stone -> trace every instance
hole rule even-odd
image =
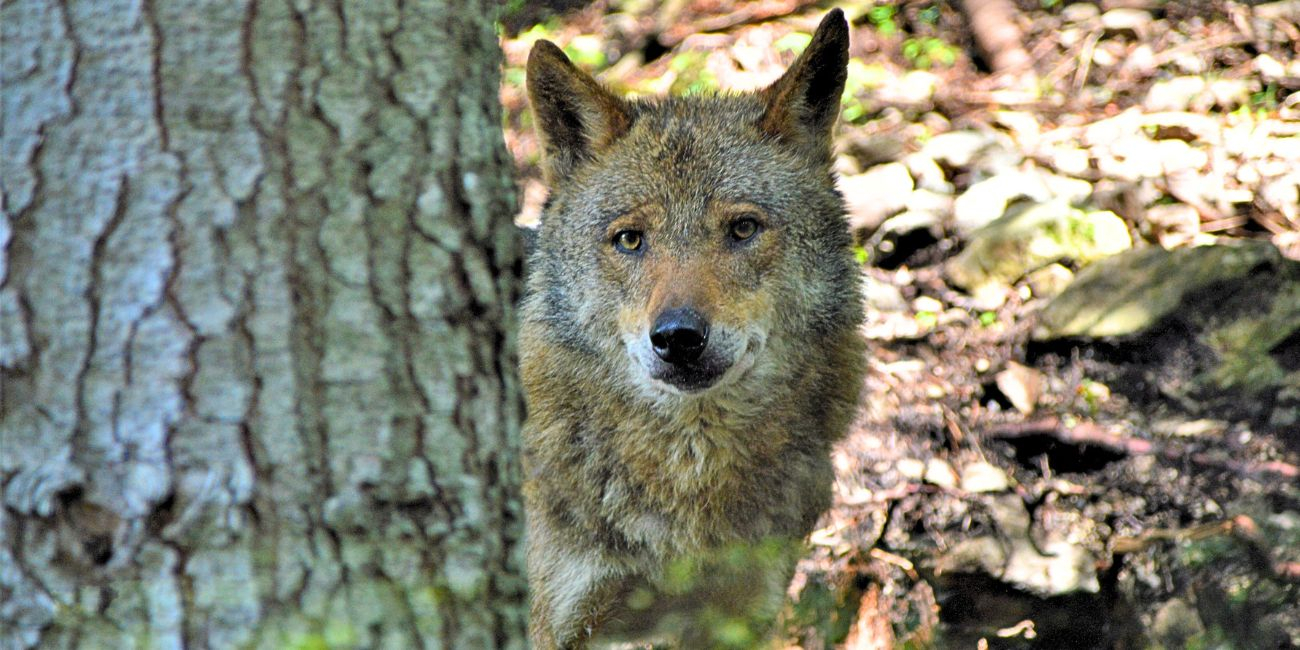
[[[866,308],[884,312],[902,312],[907,310],[908,305],[899,288],[895,285],[884,282],[873,281],[864,283],[863,292]]]
[[[995,147],[1003,145],[997,136],[990,132],[970,130],[960,130],[935,135],[922,147],[921,154],[952,168],[970,168],[979,157]]]
[[[912,307],[915,312],[928,312],[937,314],[943,311],[943,304],[938,300],[932,297],[926,296],[921,296],[912,301]]]
[[[1149,90],[1143,102],[1143,106],[1149,111],[1186,111],[1193,106],[1199,96],[1207,90],[1208,84],[1204,79],[1198,76],[1184,76],[1155,82]]]
[[[950,195],[955,190],[948,180],[944,171],[935,160],[927,155],[918,152],[904,157],[901,162],[907,167],[916,184],[916,188],[944,195]]]
[[[1176,402],[1193,416],[1220,419],[1275,419],[1279,413],[1300,412],[1300,333],[1300,261],[1287,259],[1268,241],[1244,240],[1237,242],[1171,250],[1152,248],[1128,251],[1084,268],[1068,288],[1041,309],[1033,336],[1035,340],[1079,339],[1074,345],[1091,350],[1096,377],[1130,398],[1135,390],[1146,391]],[[1131,372],[1132,359],[1141,359],[1143,369],[1139,376]]]
[[[958,484],[958,478],[956,472],[949,463],[937,458],[931,458],[926,463],[924,473],[924,481],[930,484],[949,489],[956,488]]]
[[[993,283],[1008,284],[1039,268],[1065,258],[1087,264],[1131,247],[1132,242],[1122,219],[1108,211],[1085,212],[1061,200],[1054,200],[1011,211],[971,235],[966,248],[946,263],[944,272],[954,284],[973,291],[983,285]]]
[[[860,174],[840,177],[838,181],[839,188],[844,197],[848,210],[850,226],[855,229],[875,230],[888,218],[903,211],[915,186],[907,167],[900,163],[894,162],[875,166]]]
[[[1152,206],[1147,209],[1144,221],[1155,235],[1161,246],[1171,248],[1192,242],[1199,232],[1200,222],[1200,214],[1193,206],[1182,203],[1173,203]]]
[[[960,485],[962,490],[973,493],[982,493],[1005,492],[1010,488],[1010,481],[1005,472],[992,464],[982,461],[978,461],[966,465],[962,470]]]
[[[1150,627],[1151,641],[1159,647],[1172,648],[1190,647],[1190,642],[1195,638],[1205,633],[1205,628],[1195,608],[1184,599],[1176,598],[1167,602],[1157,610]]]
[[[903,458],[896,462],[895,466],[899,473],[904,477],[911,480],[918,481],[924,477],[926,470],[926,464],[918,459],[908,458]]]
[[[1045,381],[1043,375],[1034,369],[1015,362],[1008,362],[1006,368],[995,376],[995,384],[1000,392],[1008,399],[1017,410],[1026,415],[1031,414],[1035,409]]]
[[[1040,314],[1035,336],[1039,340],[1066,337],[1114,337],[1136,333],[1171,313],[1186,294],[1196,291],[1216,282],[1242,278],[1258,265],[1277,261],[1281,257],[1274,247],[1262,242],[1244,241],[1236,245],[1207,246],[1169,251],[1158,248],[1139,249],[1094,265],[1082,272],[1065,292],[1049,303]]]
[[[1026,278],[1028,284],[1034,297],[1043,298],[1051,298],[1062,292],[1074,278],[1074,273],[1064,266],[1058,263],[1052,263],[1029,274]]]
[[[1111,34],[1125,34],[1134,39],[1140,41],[1146,40],[1150,33],[1153,20],[1152,15],[1148,12],[1140,9],[1128,8],[1115,8],[1107,11],[1101,15],[1100,21],[1104,29]]]

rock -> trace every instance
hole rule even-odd
[[[988,504],[1000,534],[976,537],[960,542],[938,559],[935,564],[936,575],[982,573],[1016,588],[1044,597],[1058,596],[1075,593],[1096,593],[1101,589],[1096,574],[1096,558],[1090,551],[1063,538],[1064,530],[1038,544],[1030,536],[1031,520],[1020,497],[1015,494],[1001,494],[988,497]]]
[[[1041,394],[1044,381],[1042,374],[1032,368],[1013,362],[1007,362],[1007,368],[995,375],[995,383],[999,391],[1003,393],[1016,409],[1026,415],[1031,414],[1034,410]]]
[[[1024,174],[1018,173],[1007,173],[998,175],[975,183],[955,199],[953,209],[954,224],[959,234],[967,235],[999,218],[1006,212],[1008,203],[1015,199],[1026,196],[1028,191],[1033,191]]]
[[[997,148],[1006,149],[1006,144],[992,132],[969,130],[946,132],[933,137],[922,147],[921,154],[951,168],[971,168],[980,157]]]
[[[936,458],[932,458],[925,464],[924,477],[924,482],[941,487],[951,489],[956,488],[958,484],[958,477],[951,465],[944,461]]]
[[[1018,144],[1020,148],[1031,149],[1036,146],[1042,131],[1042,127],[1037,115],[1031,112],[1021,111],[1002,110],[994,113],[993,118],[996,123],[1005,128],[1012,134],[1014,142]]]
[[[1200,224],[1200,214],[1193,206],[1181,203],[1154,205],[1147,209],[1144,221],[1150,228],[1160,245],[1166,248],[1171,248],[1192,242],[1199,232]]]
[[[1269,180],[1261,185],[1257,194],[1258,198],[1293,222],[1300,223],[1300,173],[1294,172],[1285,176]]]
[[[1185,295],[1201,290],[1212,284],[1241,278],[1261,264],[1280,262],[1280,254],[1269,244],[1253,241],[1243,241],[1237,245],[1209,246],[1169,251],[1157,248],[1135,250],[1085,269],[1065,292],[1049,303],[1040,314],[1035,339],[1070,337],[1115,337],[1137,333],[1173,312]]]
[[[1257,90],[1258,84],[1255,80],[1245,79],[1217,79],[1210,83],[1208,90],[1216,106],[1225,111],[1234,109],[1249,103],[1252,93]]]
[[[1091,154],[1087,150],[1072,146],[1058,146],[1045,152],[1046,161],[1055,170],[1065,174],[1082,175],[1088,172],[1091,164]]]
[[[932,73],[920,70],[914,70],[907,73],[894,84],[886,86],[879,91],[882,101],[908,105],[918,105],[928,103],[932,98],[939,83],[939,77]]]
[[[966,248],[945,264],[945,273],[950,280],[959,286],[972,290],[989,283],[1007,284],[1016,281],[1027,273],[1062,259],[1070,259],[1086,264],[1129,248],[1132,244],[1126,225],[1119,217],[1107,211],[1087,212],[1071,207],[1064,201],[1056,200],[1011,212],[972,234]]]
[[[1051,298],[1062,292],[1074,278],[1074,273],[1059,263],[1053,263],[1030,273],[1026,278],[1033,296],[1041,298]]]
[[[1275,81],[1287,76],[1286,66],[1275,58],[1267,54],[1261,54],[1256,56],[1252,63],[1256,71],[1264,79],[1270,81]]]
[[[954,225],[959,234],[968,235],[1005,214],[1010,203],[1020,198],[1026,198],[1039,203],[1060,200],[1067,204],[1083,203],[1092,193],[1092,185],[1086,181],[1032,169],[1006,172],[975,183],[953,202],[953,217]]]
[[[1098,42],[1096,49],[1093,49],[1091,58],[1093,65],[1100,69],[1109,68],[1114,66],[1119,62],[1121,58],[1117,47],[1124,47],[1123,44],[1107,41]]]
[[[914,188],[913,179],[904,164],[895,162],[875,166],[861,174],[839,177],[838,185],[845,198],[849,214],[850,226],[855,229],[874,230],[886,219],[899,213],[906,207],[908,198]]]
[[[926,472],[926,464],[918,459],[908,458],[904,458],[897,461],[896,468],[901,475],[910,480],[918,481],[922,479]]]
[[[927,296],[920,296],[913,301],[912,306],[913,310],[917,312],[928,312],[937,314],[943,311],[943,304],[937,299]]]
[[[950,194],[936,192],[924,189],[917,189],[908,196],[906,207],[908,211],[926,212],[934,215],[945,216],[952,213],[954,200]]]
[[[1171,648],[1181,648],[1190,647],[1193,638],[1205,633],[1205,628],[1195,608],[1183,599],[1171,599],[1157,610],[1150,627],[1151,642],[1158,647]]]
[[[1143,102],[1143,106],[1149,111],[1186,111],[1192,107],[1200,95],[1206,91],[1208,84],[1203,78],[1196,76],[1184,76],[1155,82],[1150,88],[1146,97]]]
[[[1237,243],[1170,250],[1151,248],[1126,252],[1085,268],[1070,286],[1041,310],[1033,336],[1035,340],[1074,339],[1090,358],[1090,374],[1123,395],[1173,401],[1192,416],[1267,422],[1300,410],[1300,347],[1300,262],[1284,258],[1276,247],[1265,241],[1245,240]]]
[[[919,152],[905,157],[902,161],[914,179],[917,188],[945,195],[951,194],[954,188],[947,179],[944,171],[933,158]]]
[[[1140,127],[1145,130],[1150,129],[1154,139],[1161,140],[1175,138],[1189,142],[1198,141],[1213,145],[1222,142],[1222,130],[1218,121],[1206,115],[1180,111],[1151,113],[1140,117]]]
[[[1160,62],[1156,57],[1154,49],[1148,43],[1142,43],[1132,49],[1128,57],[1122,61],[1122,69],[1125,74],[1147,76],[1159,66]]]
[[[1035,175],[1049,197],[1065,201],[1073,205],[1083,204],[1092,194],[1094,186],[1086,180],[1044,172],[1040,172]]]
[[[864,246],[868,249],[873,261],[888,268],[893,268],[904,262],[908,256],[918,248],[938,240],[942,233],[943,215],[922,211],[909,210],[884,221]]]
[[[1082,546],[1062,540],[1055,540],[1040,545],[1020,544],[1014,547],[1001,577],[1003,581],[1025,590],[1047,597],[1079,592],[1096,593],[1101,589],[1096,573],[1096,557]]]
[[[1067,23],[1078,23],[1091,21],[1099,17],[1101,11],[1095,4],[1080,2],[1068,4],[1061,9],[1061,18]]]
[[[993,311],[1005,304],[1012,292],[1012,287],[1005,283],[994,281],[988,281],[971,289],[972,307],[981,311]]]
[[[981,461],[970,463],[962,469],[960,486],[963,491],[974,493],[982,493],[1005,492],[1010,488],[1010,481],[1005,472],[990,463]]]
[[[907,310],[908,305],[899,288],[890,283],[873,281],[864,283],[863,292],[866,308],[884,312],[902,312]]]
[[[1146,40],[1150,33],[1153,19],[1150,13],[1144,10],[1129,8],[1115,8],[1105,12],[1101,16],[1100,21],[1104,29],[1111,34],[1125,34],[1138,41]]]
[[[1082,221],[1078,222],[1077,228],[1081,230],[1078,247],[1069,257],[1083,263],[1088,263],[1111,256],[1132,248],[1133,242],[1126,223],[1117,215],[1107,210],[1087,212]]]

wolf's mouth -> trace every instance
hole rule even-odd
[[[678,364],[656,363],[650,374],[653,378],[688,393],[700,392],[714,386],[725,374],[732,364],[714,355],[707,355],[694,362],[687,364]]]

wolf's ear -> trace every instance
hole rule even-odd
[[[830,161],[832,129],[840,110],[841,96],[846,82],[849,38],[847,22],[842,11],[837,8],[828,13],[818,27],[806,49],[779,80],[760,92],[767,105],[759,127],[766,132],[807,148],[811,153]]]
[[[543,168],[549,185],[573,171],[578,163],[593,156],[626,132],[632,122],[627,104],[604,88],[594,79],[574,66],[560,48],[548,40],[539,40],[532,49],[527,64],[527,89],[544,151]]]

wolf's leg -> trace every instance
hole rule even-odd
[[[576,548],[565,540],[556,539],[549,527],[537,517],[530,524],[528,548],[528,567],[532,598],[530,610],[530,635],[534,647],[541,650],[583,648],[592,631],[609,609],[619,590],[622,572],[597,550]]]
[[[680,637],[679,647],[684,649],[717,647],[719,640],[714,636],[720,621],[742,622],[750,631],[753,648],[778,648],[774,635],[778,632],[779,620],[786,601],[786,592],[796,564],[804,549],[800,541],[769,538],[750,547],[740,546],[747,560],[739,564],[724,557],[710,567],[711,582],[705,585],[700,596],[703,602],[698,615],[691,617]]]

